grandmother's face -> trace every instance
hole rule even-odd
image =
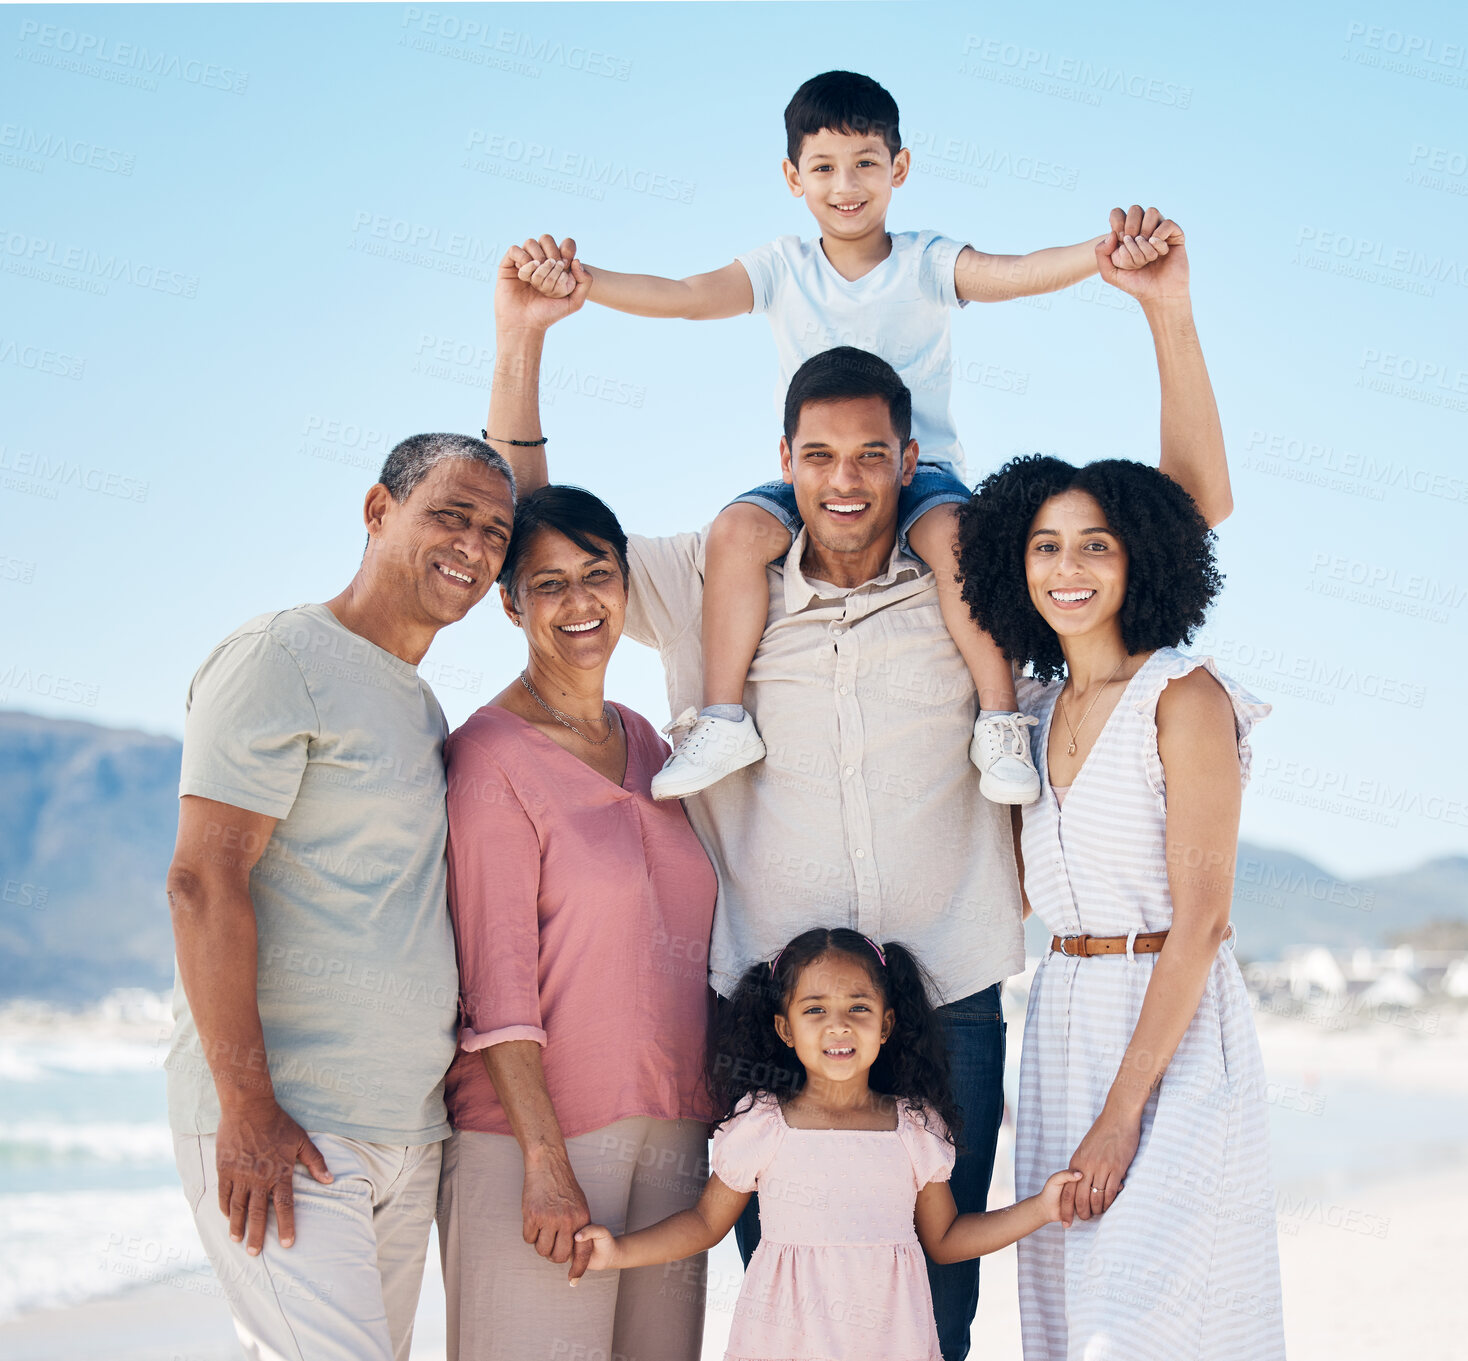
[[[1047,624],[1060,636],[1079,636],[1108,623],[1118,616],[1127,590],[1128,551],[1110,528],[1098,502],[1087,493],[1071,489],[1045,501],[1031,523],[1025,547],[1025,568],[1030,599]]]
[[[501,592],[507,615],[524,629],[532,654],[543,663],[551,662],[581,670],[604,669],[622,632],[628,595],[628,584],[611,545],[594,539],[599,552],[589,553],[556,530],[541,529],[523,550],[514,584]]]

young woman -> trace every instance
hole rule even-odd
[[[1249,768],[1248,732],[1269,709],[1218,673],[1212,660],[1181,653],[1220,586],[1209,529],[1186,492],[1156,469],[1115,459],[1078,467],[1037,455],[1015,460],[985,481],[961,517],[960,558],[966,598],[978,621],[1033,678],[1020,680],[1019,701],[1035,719],[1042,797],[1025,811],[1022,843],[1025,896],[1054,938],[1031,987],[1024,1042],[1016,1153],[1017,1194],[1033,1194],[1053,1167],[1067,1165],[1084,1175],[1061,1192],[1070,1227],[1046,1226],[1020,1244],[1019,1270],[1026,1361],[1175,1361],[1266,1361],[1284,1356],[1262,1061],[1240,972],[1227,946],[1241,791]]]

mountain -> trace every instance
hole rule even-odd
[[[162,887],[176,832],[180,744],[169,738],[0,710],[0,1000],[25,996],[71,1005],[87,1003],[118,986],[167,987],[172,979],[172,934]],[[1233,911],[1240,959],[1271,958],[1293,944],[1318,943],[1337,948],[1390,943],[1395,936],[1435,921],[1468,922],[1468,856],[1440,858],[1407,871],[1353,882],[1342,880],[1292,851],[1242,843],[1239,852]],[[1026,926],[1030,953],[1045,949],[1044,931],[1033,918]]]

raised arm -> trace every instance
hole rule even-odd
[[[495,296],[496,353],[486,432],[487,441],[508,460],[515,475],[518,493],[522,496],[548,483],[548,472],[542,436],[539,407],[540,370],[545,330],[584,306],[591,281],[579,263],[572,263],[572,291],[560,297],[547,297],[538,285],[560,264],[561,251],[574,258],[574,241],[557,243],[546,237],[510,248],[499,265]],[[521,279],[521,270],[527,266],[530,277]]]
[[[541,294],[555,298],[570,297],[576,284],[571,267],[576,262],[590,281],[589,300],[616,310],[645,317],[699,320],[721,319],[749,313],[753,306],[753,291],[746,269],[737,261],[713,271],[677,279],[654,275],[620,273],[576,261],[574,239],[568,238],[559,243],[544,235],[538,242],[551,268],[541,271],[539,259],[523,263],[520,272],[521,281],[534,282]]]
[[[1233,502],[1221,422],[1191,308],[1188,262],[1183,231],[1168,218],[1143,234],[1141,211],[1135,204],[1126,215],[1115,209],[1112,222],[1122,225],[1095,249],[1102,280],[1138,299],[1152,333],[1158,366],[1161,402],[1160,469],[1187,490],[1210,526],[1216,526],[1232,512]],[[1118,269],[1113,261],[1117,251],[1131,252],[1135,259],[1159,250],[1163,254],[1142,268]]]
[[[1070,286],[1097,272],[1097,248],[1104,238],[1097,237],[1074,245],[1048,248],[1021,255],[993,255],[966,245],[955,264],[955,282],[959,298],[965,301],[995,302],[1048,293]]]

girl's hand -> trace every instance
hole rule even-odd
[[[545,260],[527,259],[518,270],[519,280],[531,284],[541,295],[552,298],[563,298],[571,296],[582,276],[590,277],[575,258],[575,242],[568,238],[558,246],[549,238],[542,238],[542,245],[549,241],[555,252],[547,250]]]
[[[1075,1216],[1087,1221],[1110,1208],[1124,1184],[1123,1179],[1135,1156],[1140,1137],[1140,1116],[1118,1116],[1104,1109],[1084,1138],[1071,1159],[1071,1169],[1084,1175],[1062,1188],[1059,1218],[1068,1226]]]
[[[586,1270],[607,1270],[616,1268],[619,1255],[617,1240],[605,1226],[590,1224],[575,1233],[573,1251],[569,1273],[569,1284],[574,1287]]]
[[[1040,1192],[1032,1198],[1038,1210],[1043,1216],[1042,1223],[1056,1222],[1062,1218],[1061,1207],[1062,1191],[1067,1187],[1071,1187],[1082,1178],[1083,1174],[1077,1171],[1067,1169],[1051,1175]]]

